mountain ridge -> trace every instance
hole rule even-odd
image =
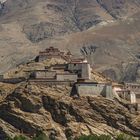
[[[1,73],[2,73],[11,69],[22,63],[24,63],[32,59],[36,56],[39,51],[45,49],[46,47],[53,46],[57,47],[61,49],[68,49],[76,55],[81,55],[81,51],[84,46],[89,49],[93,46],[97,46],[97,51],[93,54],[88,53],[88,59],[96,70],[108,75],[106,71],[111,69],[115,75],[110,77],[117,77],[113,79],[115,80],[122,81],[128,72],[123,69],[124,65],[130,65],[129,62],[139,63],[139,59],[135,56],[138,56],[140,51],[139,48],[139,18],[139,1],[123,0],[115,1],[117,0],[96,0],[98,1],[90,0],[86,1],[82,0],[69,0],[71,1],[63,0],[42,0],[38,1],[24,0],[25,1],[17,0],[8,0],[4,3],[4,7],[2,10],[0,18],[0,46],[1,54],[0,52],[1,68]],[[136,81],[136,74],[134,78],[129,77],[128,81]],[[128,71],[133,71],[133,75],[138,72],[132,69]],[[120,73],[123,71],[124,75]],[[115,66],[117,64],[119,68]],[[120,54],[119,56],[116,54]]]

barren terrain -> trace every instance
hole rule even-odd
[[[64,140],[77,137],[81,135],[98,134],[108,134],[114,136],[119,133],[124,132],[132,135],[136,137],[140,137],[140,116],[136,113],[131,114],[127,107],[122,105],[116,101],[109,100],[102,97],[82,97],[78,99],[69,97],[70,90],[71,88],[67,86],[54,86],[50,87],[43,85],[37,85],[25,83],[16,88],[14,92],[7,97],[5,101],[1,102],[0,107],[0,120],[1,124],[0,128],[0,135],[2,140],[4,140],[7,135],[13,137],[21,133],[26,136],[31,137],[37,133],[38,131],[42,131],[50,137],[50,139],[55,138],[59,140],[63,139]]]
[[[94,69],[100,72],[103,72],[103,74],[110,77],[114,80],[123,81],[134,81],[139,80],[139,63],[140,41],[139,43],[140,27],[139,22],[140,18],[139,14],[140,4],[139,0],[92,0],[69,0],[33,0],[8,0],[3,4],[1,5],[0,14],[0,64],[1,68],[0,69],[1,73],[15,67],[20,64],[24,63],[32,59],[37,55],[39,50],[42,50],[52,45],[61,49],[69,50],[76,55],[80,55],[83,54],[87,56],[89,61],[92,65]]]

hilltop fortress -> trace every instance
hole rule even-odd
[[[33,79],[29,81],[40,82],[44,82],[48,84],[68,84],[72,85],[72,91],[70,95],[72,96],[76,95],[81,96],[101,96],[105,97],[109,99],[117,98],[118,100],[125,101],[131,104],[137,104],[138,109],[139,108],[140,100],[140,84],[132,83],[124,83],[120,84],[116,83],[98,83],[94,81],[91,78],[91,73],[92,69],[91,69],[90,65],[85,58],[78,58],[74,59],[74,58],[70,52],[64,53],[66,52],[62,52],[58,49],[53,47],[51,47],[42,52],[40,52],[39,55],[38,60],[39,62],[47,59],[56,58],[61,58],[67,61],[67,62],[68,63],[64,64],[53,65],[49,67],[45,67],[44,70],[39,70],[35,71],[31,74]]]
[[[59,85],[67,85],[71,87],[71,93],[68,94],[73,97],[92,96],[92,97],[99,96],[112,100],[115,98],[122,102],[125,102],[131,106],[134,106],[136,110],[140,110],[140,84],[134,83],[124,83],[120,84],[116,83],[110,81],[110,82],[99,83],[95,81],[92,78],[92,69],[90,65],[86,59],[84,58],[76,58],[72,55],[70,51],[66,52],[61,52],[58,48],[50,47],[43,51],[39,52],[39,54],[36,60],[36,63],[40,63],[46,60],[53,59],[51,58],[61,59],[65,60],[66,63],[47,66],[46,66],[42,69],[33,70],[29,71],[25,71],[30,74],[29,75],[28,79],[23,78],[19,77],[20,78],[5,79],[2,75],[1,78],[1,82],[12,83],[17,83],[21,82],[25,80],[30,84],[41,84],[50,86]]]

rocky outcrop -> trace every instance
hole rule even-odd
[[[0,83],[0,103],[4,101],[6,97],[14,91],[17,86],[13,84]]]
[[[41,85],[30,85],[26,84],[19,87],[10,95],[7,98],[0,106],[0,118],[2,122],[6,122],[1,125],[0,133],[2,133],[3,139],[7,135],[13,136],[17,134],[17,132],[22,133],[27,136],[30,137],[34,135],[39,131],[43,131],[45,133],[51,138],[55,138],[59,140],[63,139],[64,140],[69,138],[73,138],[84,134],[109,134],[114,135],[120,131],[128,133],[138,137],[140,136],[140,126],[139,120],[140,116],[136,112],[132,115],[127,108],[115,101],[99,97],[82,97],[78,99],[74,99],[68,96],[71,88],[66,86],[54,86],[50,87]],[[7,128],[7,131],[4,129]]]

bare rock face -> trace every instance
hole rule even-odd
[[[42,131],[47,134],[51,138],[55,138],[59,140],[63,139],[64,140],[70,138],[74,138],[81,135],[86,134],[109,134],[114,135],[114,131],[117,132],[123,131],[131,134],[137,137],[140,137],[140,125],[139,118],[140,116],[135,114],[131,114],[128,109],[117,102],[100,97],[88,97],[76,99],[69,97],[70,87],[64,86],[60,86],[54,87],[56,86],[49,87],[41,85],[30,85],[26,84],[19,87],[10,95],[7,98],[0,106],[0,121],[3,122],[1,126],[0,133],[2,134],[3,138],[7,135],[14,136],[21,132],[28,136],[32,136],[38,132],[38,131]]]
[[[12,84],[0,83],[0,103],[4,101],[6,97],[14,91],[17,86]]]

